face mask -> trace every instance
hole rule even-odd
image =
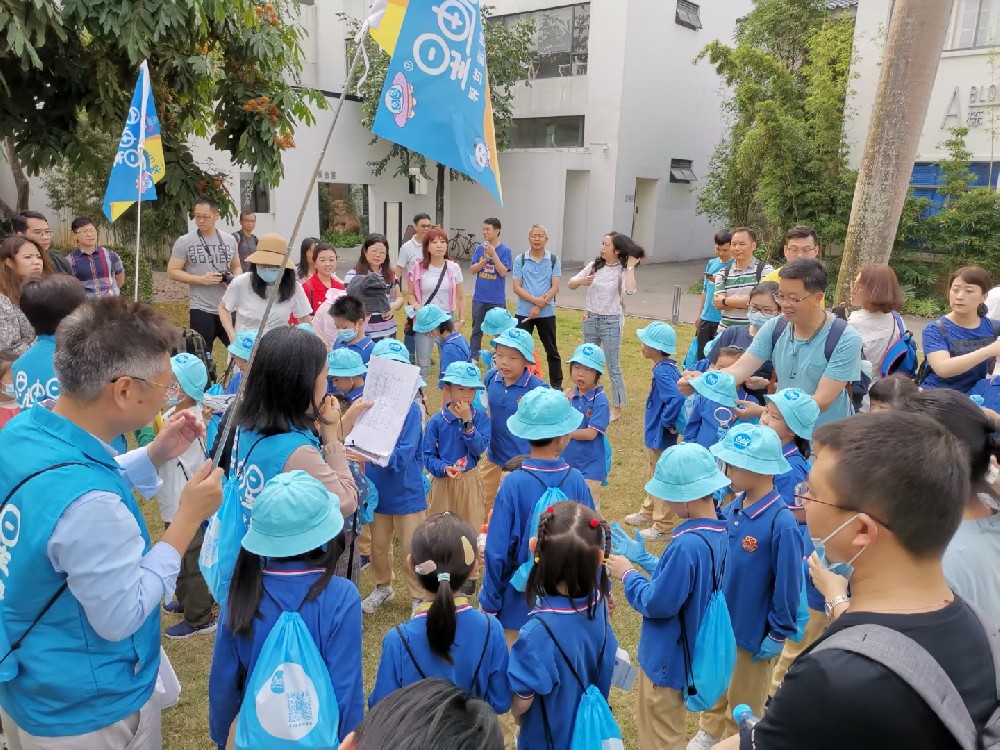
[[[278,280],[281,274],[281,269],[273,268],[258,268],[256,272],[259,278],[267,284],[273,284]]]
[[[168,396],[163,406],[165,408],[170,407],[174,407],[180,402],[181,398],[180,394]]]
[[[748,322],[755,328],[759,330],[761,328],[770,320],[777,316],[754,311],[748,311],[747,316]]]
[[[13,400],[15,397],[15,391],[14,386],[11,382],[11,384],[4,384],[3,389],[4,395],[8,398]]]
[[[825,553],[825,548],[828,541],[841,531],[849,524],[858,517],[859,513],[848,519],[823,539],[811,538],[818,557],[820,561],[828,570],[849,580],[854,571],[853,562],[867,549],[867,545],[856,553],[848,562],[835,563],[831,563],[826,560]]]
[[[338,329],[338,337],[341,342],[347,343],[353,340],[357,336],[356,331],[354,327],[348,328]]]

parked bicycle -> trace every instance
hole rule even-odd
[[[464,228],[452,228],[455,233],[449,240],[448,245],[449,257],[455,260],[471,259],[473,251],[476,246],[475,233],[466,232]]]

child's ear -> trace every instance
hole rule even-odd
[[[537,545],[537,537],[531,537],[529,540],[529,549],[533,555],[535,554]]]

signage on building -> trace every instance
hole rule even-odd
[[[991,126],[992,110],[1000,104],[1000,85],[994,84],[983,85],[963,87],[956,85],[951,95],[941,123],[941,129],[945,130],[962,126],[972,129]]]

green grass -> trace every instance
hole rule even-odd
[[[621,361],[629,400],[622,419],[610,426],[608,434],[614,449],[612,474],[601,495],[602,512],[610,520],[619,520],[639,507],[645,494],[643,489],[648,475],[648,465],[643,442],[643,413],[650,380],[650,362],[642,358],[635,331],[646,322],[627,319]],[[198,750],[210,746],[207,727],[207,679],[211,658],[213,637],[202,636],[179,642],[164,640],[166,650],[183,686],[181,704],[163,714],[164,747],[170,750]],[[375,616],[364,616],[363,662],[366,693],[371,690],[381,651],[381,641],[386,632],[409,616],[409,600],[404,595],[382,608]],[[625,602],[620,585],[615,585],[619,605],[612,621],[615,633],[635,665],[641,617]],[[636,747],[636,687],[629,694],[612,688],[610,703],[622,730],[626,748]],[[582,340],[580,311],[558,310],[558,341],[564,362]],[[158,304],[178,325],[187,326],[187,304],[183,302]],[[153,539],[163,533],[156,502],[147,502],[144,511]],[[691,325],[677,325],[678,351],[685,352],[694,333]],[[428,409],[431,413],[441,405],[437,388],[427,388]],[[361,594],[366,595],[374,588],[366,572],[361,575]],[[221,344],[216,344],[214,355],[223,373],[225,353]],[[689,736],[695,732],[696,716],[688,715]],[[650,551],[659,555],[662,546],[651,544]],[[395,559],[398,577],[400,557],[397,545]],[[173,624],[175,618],[164,616],[164,625]],[[462,333],[469,337],[471,322]],[[432,372],[429,382],[436,382],[436,372]],[[606,376],[601,382],[607,387]]]

